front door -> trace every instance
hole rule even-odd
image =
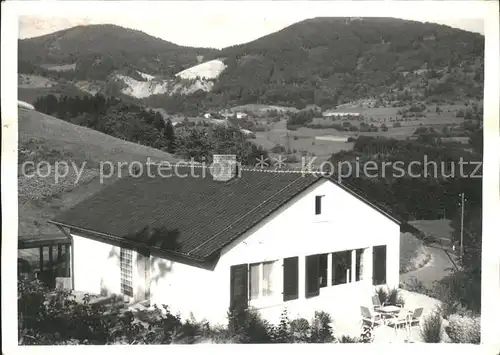
[[[230,273],[230,310],[242,310],[248,308],[248,264],[243,264],[241,265],[231,266]]]

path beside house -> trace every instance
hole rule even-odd
[[[427,246],[427,249],[431,255],[431,258],[425,266],[419,269],[400,275],[400,282],[402,283],[407,282],[414,278],[420,281],[425,287],[430,288],[432,287],[434,281],[438,281],[450,274],[451,270],[455,267],[444,250],[433,246]]]

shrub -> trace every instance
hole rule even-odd
[[[333,330],[330,324],[331,322],[331,317],[328,313],[321,311],[316,311],[311,325],[311,329],[310,342],[313,343],[328,343],[334,341]]]
[[[284,153],[286,152],[286,148],[283,146],[279,144],[278,144],[274,146],[271,150],[272,153],[277,153],[275,154]]]
[[[433,313],[424,319],[423,319],[421,327],[421,335],[425,343],[440,343],[442,338],[442,320],[441,316],[438,311]]]
[[[309,341],[310,331],[310,327],[309,323],[306,319],[302,318],[297,318],[290,322],[290,333],[292,337],[292,341],[296,343],[305,343]]]
[[[388,292],[387,292],[386,288],[382,287],[380,287],[376,289],[376,291],[377,295],[381,303],[383,303],[387,300],[388,296]]]
[[[412,277],[406,282],[401,285],[401,289],[402,288],[409,291],[418,293],[426,295],[430,295],[430,290],[427,289],[422,282],[415,277]]]
[[[286,163],[295,163],[300,162],[300,159],[296,156],[298,155],[290,154],[286,156],[285,164]]]
[[[452,342],[457,343],[467,343],[480,344],[480,318],[476,318],[465,316],[458,315],[454,314],[449,317],[449,323],[445,330]]]
[[[280,324],[276,327],[270,327],[270,334],[272,339],[274,343],[290,343],[292,339],[290,328],[290,321],[289,321],[286,309],[282,313],[280,317]]]
[[[390,289],[388,292],[386,300],[385,299],[385,304],[390,305],[400,305],[404,306],[405,303],[403,298],[398,289],[394,288],[395,289]]]
[[[251,309],[246,310],[237,309],[228,311],[228,330],[231,336],[238,337],[242,343],[270,343],[272,340],[271,334],[272,327],[267,321],[263,320],[257,310]]]
[[[363,324],[363,329],[360,340],[363,343],[371,343],[373,340],[373,325],[371,325],[365,324],[364,326]]]
[[[355,337],[354,337],[343,335],[338,340],[339,343],[360,343],[361,341],[361,340]]]

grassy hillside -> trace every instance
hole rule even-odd
[[[420,268],[427,264],[431,258],[430,254],[422,240],[413,234],[408,232],[405,232],[400,234],[400,273],[406,273]]]
[[[115,70],[127,67],[137,69],[153,75],[171,75],[197,64],[197,55],[205,56],[218,51],[212,49],[184,47],[149,35],[143,32],[112,25],[91,25],[87,26],[79,26],[38,37],[19,40],[19,73],[31,73],[39,71],[48,72],[66,78],[88,80],[105,80],[108,75]],[[67,70],[57,70],[62,66]],[[44,68],[56,68],[51,71]]]
[[[19,109],[19,164],[28,161],[38,162],[47,161],[51,164],[51,171],[46,178],[22,176],[20,168],[18,177],[19,209],[19,235],[49,235],[61,233],[56,228],[46,223],[46,220],[51,218],[65,208],[71,207],[113,181],[113,179],[105,179],[102,185],[99,178],[99,162],[109,161],[113,163],[138,161],[145,162],[149,156],[152,161],[176,161],[171,155],[161,151],[118,139],[85,127],[78,126],[35,111]],[[74,170],[70,167],[70,175],[55,182],[54,162],[66,161],[68,164],[75,163],[78,168],[84,167],[80,180],[75,185],[76,177]],[[41,173],[48,173],[46,166]]]

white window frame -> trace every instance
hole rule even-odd
[[[280,292],[282,284],[280,288],[279,272],[281,271],[279,260],[268,260],[249,264],[248,273],[249,271],[248,282],[248,295],[249,303],[257,306],[261,305],[265,305],[270,302],[272,302],[282,297],[282,292]],[[272,270],[270,275],[271,279],[271,289],[274,293],[271,295],[264,295],[264,287],[265,283],[264,276],[264,264],[272,264]],[[252,280],[251,273],[251,267],[258,264],[258,272],[259,288],[257,297],[252,298],[251,291],[251,284]]]

